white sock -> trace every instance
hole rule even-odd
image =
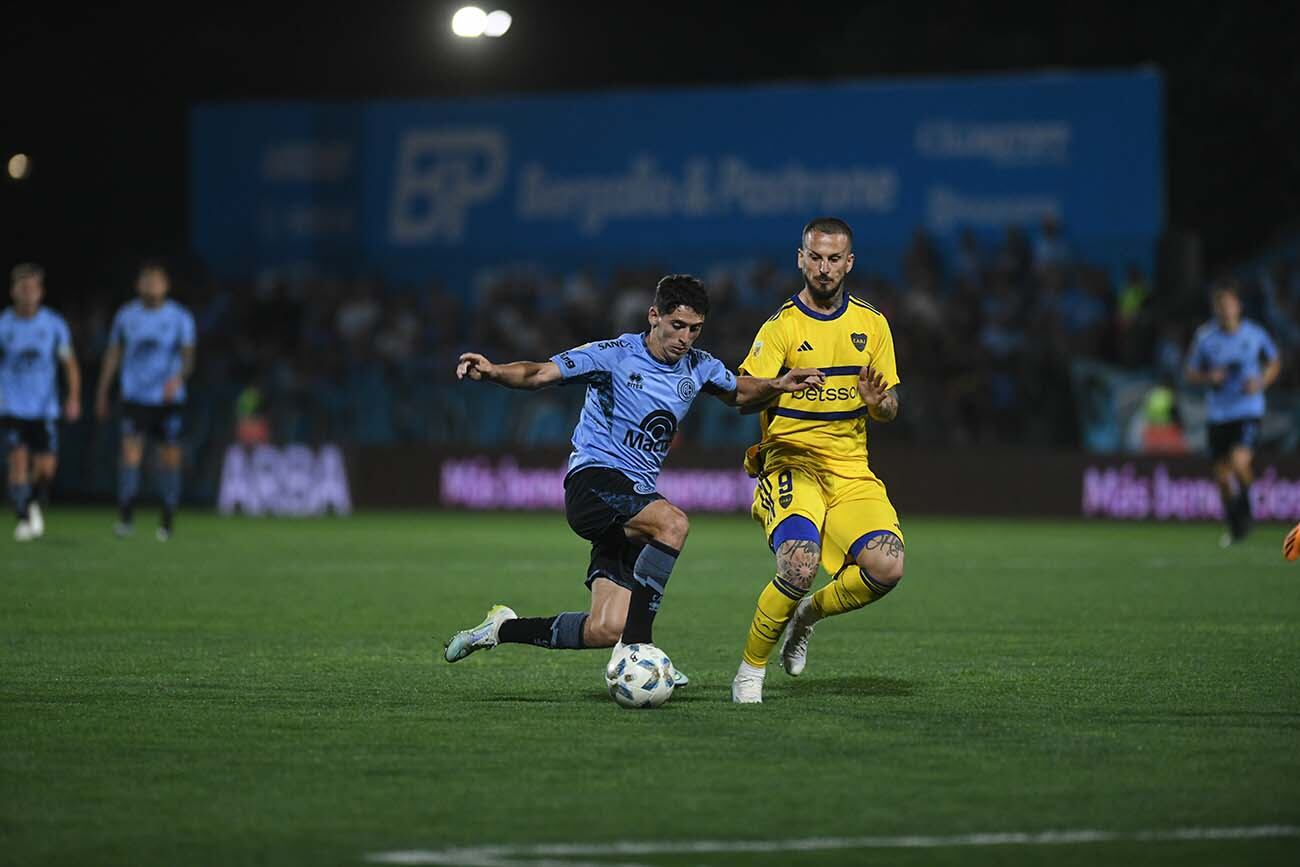
[[[738,670],[738,676],[752,676],[763,680],[766,671],[765,667],[759,667],[753,666],[742,660]]]

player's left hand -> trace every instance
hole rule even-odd
[[[783,393],[793,393],[808,387],[822,387],[825,383],[825,376],[821,371],[815,368],[797,368],[789,371],[778,379],[776,383],[776,388]]]
[[[865,366],[859,371],[858,384],[858,390],[867,408],[876,408],[883,402],[888,394],[889,389],[884,376],[869,366]]]
[[[1248,395],[1254,394],[1262,390],[1263,383],[1260,377],[1250,377],[1243,382],[1243,392]]]
[[[164,383],[163,390],[163,400],[168,403],[172,402],[176,397],[179,392],[181,381],[179,377],[171,377]]]
[[[65,403],[64,414],[65,419],[70,422],[75,422],[79,420],[81,415],[81,406],[79,398],[75,397],[69,397]]]

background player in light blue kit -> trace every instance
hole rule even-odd
[[[693,348],[710,307],[703,283],[687,275],[669,275],[660,281],[648,313],[649,331],[576,347],[544,362],[521,361],[497,366],[476,352],[460,356],[457,378],[490,381],[512,388],[532,390],[556,384],[583,384],[587,390],[564,483],[567,520],[575,533],[593,544],[585,583],[591,592],[590,612],[567,612],[545,617],[520,618],[504,605],[494,606],[480,625],[457,633],[446,645],[444,657],[449,663],[504,642],[558,649],[606,648],[618,643],[652,643],[652,624],[669,577],[689,531],[687,516],[655,491],[657,478],[679,425],[700,392],[706,392],[733,406],[758,406],[779,394],[821,384],[825,377],[816,369],[795,369],[773,379],[736,376],[709,353]]]
[[[167,298],[170,283],[165,265],[147,261],[139,271],[137,283],[138,298],[121,307],[114,318],[97,388],[96,415],[102,420],[110,416],[109,393],[114,375],[121,367],[121,459],[118,491],[119,519],[114,531],[121,537],[132,532],[133,510],[138,490],[146,437],[153,437],[158,447],[158,485],[163,507],[157,538],[162,541],[170,538],[181,491],[181,457],[182,414],[186,381],[194,370],[196,336],[193,316],[185,307]]]
[[[1253,452],[1259,438],[1261,421],[1265,411],[1264,391],[1278,378],[1281,367],[1278,351],[1270,336],[1255,322],[1243,318],[1238,290],[1235,285],[1227,284],[1212,292],[1214,319],[1204,324],[1197,330],[1187,357],[1185,375],[1188,383],[1208,385],[1207,415],[1209,447],[1214,466],[1214,473],[1223,501],[1228,530],[1221,542],[1225,547],[1245,537],[1249,530],[1251,519],[1249,488],[1253,480]]]
[[[0,440],[8,452],[8,489],[18,520],[14,533],[16,541],[29,541],[43,535],[45,527],[42,507],[48,505],[48,490],[57,470],[58,368],[63,366],[69,391],[63,410],[68,421],[76,421],[80,415],[80,373],[66,322],[59,314],[42,305],[44,271],[37,265],[21,264],[11,271],[11,296],[14,304],[0,315]]]

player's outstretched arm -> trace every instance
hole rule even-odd
[[[890,422],[897,416],[899,405],[896,387],[887,387],[887,382],[883,375],[869,366],[864,366],[859,374],[858,390],[871,418],[878,422]]]
[[[812,387],[822,387],[825,382],[825,375],[817,368],[796,368],[777,378],[765,378],[740,375],[736,377],[737,388],[733,392],[717,395],[729,405],[739,407],[744,414],[756,411],[783,393],[791,393]]]
[[[552,361],[542,362],[520,361],[507,364],[493,364],[483,355],[476,353],[465,353],[460,356],[456,371],[457,378],[493,382],[513,389],[535,390],[559,383],[563,378],[557,365]]]

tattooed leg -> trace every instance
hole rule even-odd
[[[745,664],[762,669],[785,628],[792,614],[811,586],[819,565],[821,548],[819,541],[806,538],[788,538],[776,543],[777,574],[760,594],[745,646],[743,657]],[[816,535],[813,529],[808,535]]]
[[[815,593],[811,600],[811,617],[818,619],[858,609],[877,601],[897,586],[903,575],[904,547],[901,539],[887,530],[865,535],[850,551],[851,560],[847,561],[830,583]]]

